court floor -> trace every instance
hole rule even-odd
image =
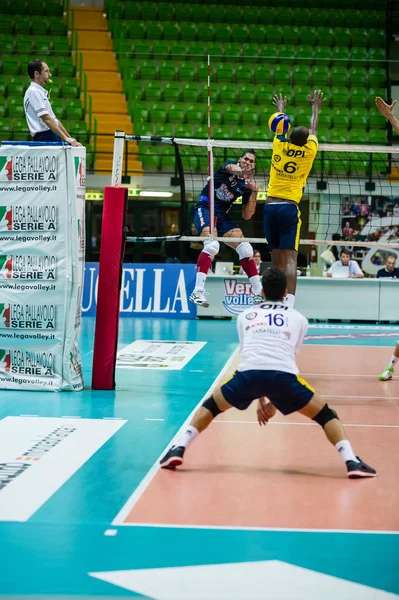
[[[362,600],[399,598],[399,374],[390,382],[379,382],[376,377],[388,361],[399,335],[398,326],[312,325],[298,361],[302,376],[321,393],[338,412],[356,452],[379,471],[377,479],[348,481],[343,463],[318,426],[298,415],[278,416],[264,428],[257,425],[254,405],[244,412],[233,410],[218,417],[187,451],[184,467],[174,472],[158,470],[158,459],[217,380],[226,380],[238,361],[235,322],[212,320],[120,319],[120,350],[141,339],[149,342],[130,352],[117,372],[116,392],[90,391],[94,319],[84,318],[81,345],[87,389],[79,393],[1,392],[0,404],[0,598],[94,598],[133,597],[166,600],[357,599]],[[149,352],[167,353],[156,363],[150,363]],[[178,352],[187,352],[179,364]]]

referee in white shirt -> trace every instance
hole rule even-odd
[[[53,111],[48,96],[48,92],[44,89],[51,78],[51,74],[48,66],[44,61],[38,60],[32,60],[28,66],[28,73],[31,80],[31,83],[24,96],[24,109],[27,122],[30,133],[34,141],[39,142],[66,142],[73,146],[81,146],[81,144],[71,137]]]

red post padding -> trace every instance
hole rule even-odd
[[[125,240],[124,228],[126,221],[127,198],[128,190],[124,188],[106,186],[104,192],[99,274],[95,332],[92,377],[92,389],[109,390],[115,389],[115,371],[118,337],[119,313],[119,303]]]

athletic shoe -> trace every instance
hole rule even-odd
[[[265,299],[260,295],[255,295],[253,298],[253,305],[258,305],[265,302]]]
[[[368,477],[376,477],[376,470],[369,466],[365,463],[357,456],[357,461],[350,460],[346,461],[347,471],[348,478],[353,479]]]
[[[183,456],[185,451],[185,447],[181,446],[175,447],[177,446],[173,446],[165,455],[160,461],[161,468],[171,469],[175,469],[176,466],[180,466],[183,462]]]
[[[209,308],[208,293],[203,290],[194,290],[190,296],[189,298],[191,302],[195,303],[196,304],[205,308]]]
[[[378,379],[382,381],[386,381],[392,379],[393,374],[394,372],[394,368],[392,365],[388,365],[384,370],[378,377]]]

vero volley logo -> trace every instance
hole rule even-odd
[[[225,295],[222,304],[227,311],[233,315],[238,315],[245,309],[251,307],[253,304],[253,292],[251,284],[248,282],[244,283],[235,281],[234,279],[225,279],[224,281]]]
[[[12,179],[13,167],[13,158],[11,157],[0,157],[0,181],[11,181]]]

